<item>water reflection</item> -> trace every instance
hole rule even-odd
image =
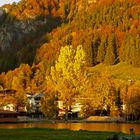
[[[136,124],[122,123],[45,123],[41,122],[43,123],[25,123],[9,124],[0,124],[0,128],[7,128],[11,129],[16,128],[53,128],[64,129],[77,130],[81,130],[79,129],[83,130],[98,131],[108,131],[121,132],[130,134],[129,133],[130,128],[134,128],[136,134],[140,134],[140,124]]]

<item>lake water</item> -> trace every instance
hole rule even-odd
[[[0,128],[10,128],[8,129],[17,128],[50,128],[63,129],[78,130],[82,129],[80,130],[98,131],[106,131],[121,132],[129,134],[130,132],[130,128],[134,128],[136,134],[140,134],[140,124],[124,123],[68,123],[70,122],[66,123],[51,123],[41,122],[37,122],[35,123],[24,123],[8,124],[0,124]]]

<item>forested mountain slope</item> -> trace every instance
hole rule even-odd
[[[55,10],[57,12],[57,8],[56,8],[58,4],[53,2],[44,0],[44,1],[31,0],[25,1],[27,0],[21,0],[17,5],[13,3],[13,5],[6,5],[0,8],[0,14],[1,12],[0,21],[0,71],[6,71],[15,68],[21,64],[22,63],[27,63],[31,65],[33,62],[35,54],[36,48],[40,46],[41,42],[41,37],[44,33],[49,32],[54,28],[59,25],[61,24],[61,18],[56,14],[54,17],[53,14],[55,14]],[[51,7],[51,9],[48,8]]]
[[[15,89],[17,92],[17,96],[21,95],[21,99],[25,93],[29,93],[33,94],[38,92],[51,93],[73,93],[70,97],[81,95],[85,97],[90,95],[98,101],[97,103],[93,103],[93,108],[101,106],[105,103],[112,104],[112,110],[115,105],[120,106],[120,98],[122,98],[123,102],[129,105],[132,91],[135,90],[135,95],[139,97],[139,79],[136,73],[139,73],[140,61],[140,0],[22,0],[17,4],[3,6],[0,11],[0,71],[5,73],[1,73],[0,78],[0,89]],[[136,71],[135,77],[129,75],[132,72],[125,72],[130,67],[132,71]],[[126,102],[125,98],[127,91],[130,98]],[[135,96],[131,101],[132,105],[138,98]],[[108,69],[106,74],[103,68]],[[119,72],[115,70],[119,67],[120,71]],[[133,79],[135,82],[130,83]],[[63,98],[67,98],[66,94]],[[102,98],[98,99],[99,95]],[[113,73],[111,70],[116,71]],[[102,103],[101,105],[97,104]]]
[[[31,65],[33,62],[37,63],[43,60],[40,55],[49,55],[46,53],[51,53],[52,48],[54,53],[56,49],[56,52],[62,46],[66,45],[71,44],[75,46],[82,44],[87,54],[88,65],[93,66],[99,63],[114,64],[121,62],[126,62],[134,66],[138,67],[140,66],[139,62],[140,26],[139,22],[140,14],[140,4],[138,0],[133,1],[131,0],[125,1],[127,0],[108,0],[110,1],[104,0],[73,0],[69,2],[68,0],[52,0],[48,1],[44,0],[39,1],[35,0],[21,0],[18,4],[6,5],[1,8],[0,25],[0,46],[1,50],[0,54],[0,71],[6,71],[14,68],[18,66],[22,63],[27,63]],[[47,43],[47,46],[43,45],[37,52],[37,54],[35,49],[39,47],[44,43]],[[55,27],[61,24],[62,22],[62,26],[51,32],[50,31]],[[49,52],[45,47],[51,46]],[[36,58],[34,60],[35,54],[36,52]]]
[[[40,55],[46,53],[45,50],[47,47],[52,46],[54,47],[53,52],[60,47],[69,44],[73,44],[71,45],[76,46],[82,44],[86,53],[87,59],[87,63],[89,66],[93,66],[99,63],[105,63],[110,65],[119,63],[120,62],[125,62],[134,66],[135,67],[140,67],[139,60],[139,55],[140,35],[139,37],[140,31],[140,26],[139,22],[140,16],[140,5],[139,1],[130,1],[132,0],[124,1],[126,0],[118,1],[119,0],[113,1],[109,1],[101,0],[96,2],[87,1],[83,1],[83,3],[80,3],[79,6],[71,7],[72,11],[68,15],[66,18],[67,22],[56,30],[49,34],[49,38],[51,38],[51,42],[44,46],[44,44],[38,51],[37,55],[38,59],[42,59]],[[57,45],[53,45],[53,43],[56,44]],[[76,4],[72,5],[73,6]]]

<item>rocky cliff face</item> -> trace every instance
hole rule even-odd
[[[22,40],[22,38],[23,38],[30,33],[34,33],[38,30],[38,26],[41,26],[47,24],[47,19],[39,20],[34,20],[28,19],[30,20],[23,21],[19,21],[17,20],[9,24],[7,23],[2,24],[0,27],[0,46],[1,50],[5,50],[5,49],[10,47],[13,41],[17,41],[17,42]]]
[[[8,5],[6,5],[0,8],[0,72],[5,71],[6,71],[12,68],[13,69],[18,66],[22,63],[27,63],[32,65],[32,63],[34,60],[36,48],[40,47],[42,43],[37,41],[41,40],[42,39],[40,38],[62,23],[63,20],[66,23],[73,20],[73,17],[80,11],[78,10],[82,0],[70,0],[72,1],[66,0],[21,0],[18,4]]]
[[[51,12],[51,10],[49,13],[47,7],[42,10],[39,7],[39,2],[44,1],[48,2],[45,0],[36,1],[36,5],[32,6],[34,1],[30,0],[26,1],[22,0],[20,1],[22,2],[16,5],[7,5],[3,7],[0,8],[0,72],[7,71],[7,70],[12,69],[18,66],[22,63],[25,63],[32,64],[33,61],[36,48],[40,46],[40,43],[35,43],[38,42],[43,34],[51,30],[61,24],[61,18],[57,15],[54,16]],[[32,1],[31,5],[29,5],[29,1],[30,2]],[[46,5],[44,6],[47,6],[47,2]]]

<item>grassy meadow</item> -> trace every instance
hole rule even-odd
[[[132,66],[125,63],[120,63],[118,64],[109,66],[104,64],[99,64],[94,67],[92,67],[88,70],[92,73],[93,73],[97,72],[102,73],[102,72],[107,74],[115,78],[115,79],[126,80],[133,80],[131,81],[139,80],[140,78],[140,68],[132,67]]]
[[[53,129],[41,128],[28,128],[24,129],[0,129],[0,139],[5,140],[105,140],[109,137],[110,137],[115,133],[111,132],[104,132],[86,131],[82,130],[78,131],[64,130],[59,129],[57,130]]]

